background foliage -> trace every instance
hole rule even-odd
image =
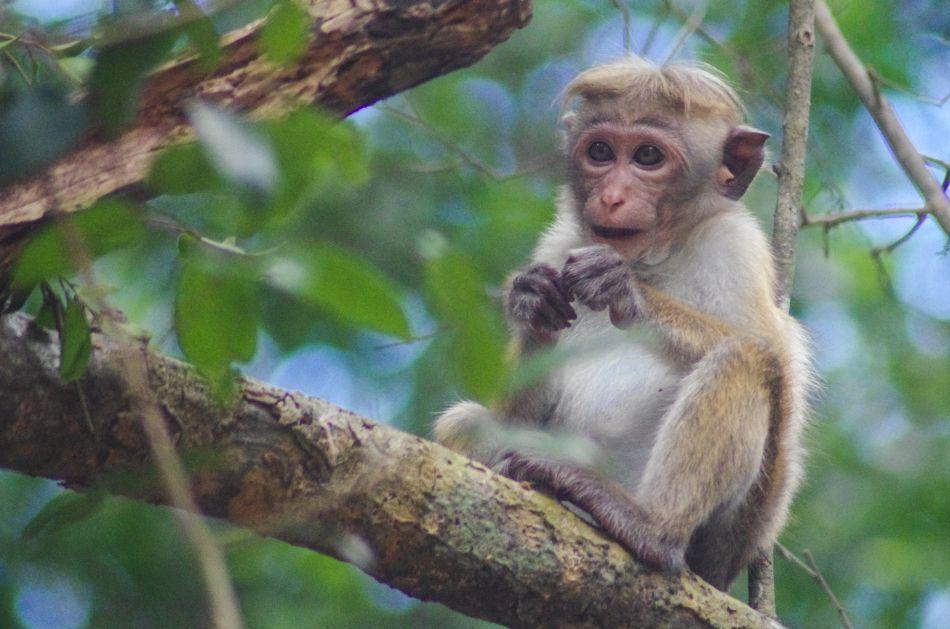
[[[42,233],[27,250],[13,283],[26,308],[53,326],[51,304],[60,302],[69,342],[63,377],[81,374],[87,286],[72,280],[63,229],[76,230],[96,258],[95,275],[108,297],[165,352],[185,357],[206,373],[226,399],[235,369],[281,386],[300,390],[423,435],[435,412],[460,395],[488,400],[500,394],[509,378],[503,358],[504,330],[492,297],[506,273],[523,262],[551,213],[561,170],[557,152],[557,93],[577,70],[624,53],[622,15],[609,0],[537,1],[532,23],[474,67],[440,78],[335,124],[315,111],[299,111],[284,120],[253,124],[204,104],[189,108],[200,142],[169,150],[151,169],[148,203],[106,202]],[[868,250],[903,235],[914,220],[894,219],[802,234],[793,310],[811,329],[825,386],[817,407],[808,480],[781,541],[792,550],[811,549],[823,572],[859,627],[944,627],[950,625],[950,265],[945,236],[929,221],[903,246],[876,264]],[[206,603],[195,563],[167,511],[97,494],[78,496],[45,481],[4,473],[0,477],[0,625],[25,627],[194,626],[206,623]],[[117,125],[130,115],[144,71],[191,45],[212,65],[217,55],[215,34],[263,13],[272,2],[243,2],[215,17],[119,39],[134,24],[155,25],[173,4],[186,17],[210,3],[76,0],[53,10],[44,2],[20,0],[7,7],[0,36],[0,185],[41,166],[74,143],[87,123]],[[250,627],[461,626],[476,624],[439,606],[420,604],[331,559],[222,526],[216,527]],[[924,99],[948,94],[950,16],[939,0],[832,2],[845,35],[880,77],[919,150],[947,161],[948,108]],[[809,212],[920,204],[836,68],[818,49],[806,196]],[[771,132],[778,152],[784,79],[786,10],[783,1],[710,2],[701,26],[674,55],[705,59],[727,73],[746,97],[753,123]],[[632,49],[660,62],[675,48],[685,17],[702,6],[685,1],[636,3],[631,26]],[[789,626],[824,627],[837,622],[829,601],[803,573],[777,558],[778,608]],[[306,40],[303,15],[292,2],[280,1],[260,42],[275,63],[291,63]],[[766,226],[774,206],[774,179],[763,173],[746,199]],[[80,85],[91,86],[95,109],[78,104],[69,95]],[[98,45],[83,41],[93,28]]]

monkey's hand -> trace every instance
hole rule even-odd
[[[680,570],[685,564],[684,555],[688,540],[678,539],[653,519],[621,486],[592,470],[564,462],[545,459],[528,454],[514,453],[505,458],[497,468],[500,473],[518,481],[525,481],[553,493],[556,498],[570,502],[587,512],[605,533],[616,540],[642,561],[667,571]]]
[[[557,332],[568,327],[577,316],[561,286],[559,274],[554,268],[544,264],[536,264],[516,276],[512,283],[512,288],[508,296],[507,310],[510,320],[528,329],[535,338],[542,341],[552,341]]]
[[[561,282],[566,294],[593,310],[599,311],[608,308],[612,324],[618,327],[624,327],[634,320],[638,311],[637,304],[641,298],[632,271],[621,256],[610,245],[596,245],[572,250],[569,254],[561,274]]]

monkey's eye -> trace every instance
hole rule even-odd
[[[592,160],[596,162],[605,162],[612,161],[615,157],[613,152],[609,145],[602,141],[594,141],[589,147],[587,153]]]
[[[662,151],[656,146],[649,144],[645,144],[638,147],[634,153],[633,157],[633,161],[638,164],[644,166],[654,166],[659,164],[663,161],[665,157]]]

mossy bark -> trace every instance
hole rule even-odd
[[[353,562],[378,579],[421,599],[438,601],[467,614],[511,626],[769,627],[772,621],[688,573],[669,576],[639,565],[628,553],[553,500],[438,445],[359,416],[320,400],[246,379],[237,396],[226,408],[217,404],[204,384],[186,365],[142,349],[147,358],[150,385],[183,459],[188,462],[196,502],[204,514],[228,520],[257,532]],[[94,359],[78,384],[61,382],[57,372],[58,344],[55,334],[38,328],[22,315],[0,317],[0,463],[3,467],[58,480],[75,489],[93,486],[154,503],[167,502],[149,463],[148,447],[115,358],[123,348],[102,334],[94,335]],[[82,389],[91,417],[84,416],[77,388]]]

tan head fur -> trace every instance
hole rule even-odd
[[[687,117],[717,117],[732,125],[740,124],[745,117],[745,109],[735,91],[715,68],[699,62],[676,62],[660,66],[639,57],[631,56],[588,69],[581,73],[566,87],[562,99],[562,111],[569,111],[576,98],[579,102],[573,113],[582,116],[602,99],[622,96],[624,109],[639,110],[645,102],[660,104],[669,111]]]

